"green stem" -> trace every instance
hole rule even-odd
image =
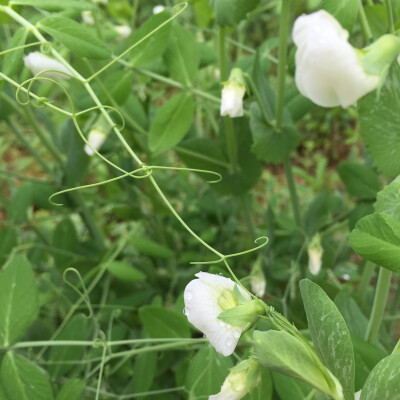
[[[287,48],[290,14],[290,10],[291,0],[282,0],[282,6],[280,20],[279,38],[278,59],[278,91],[277,95],[276,118],[276,128],[279,132],[282,124],[284,104],[284,99],[285,85],[286,75],[287,53]]]
[[[364,304],[366,299],[367,290],[375,270],[375,264],[367,260],[364,266],[359,286],[358,287],[358,291],[357,291],[360,298],[362,304]]]
[[[227,146],[228,154],[230,162],[230,172],[232,175],[236,171],[238,166],[237,151],[237,147],[235,134],[232,119],[227,115],[224,119],[225,128],[226,132]],[[221,27],[219,31],[219,60],[221,80],[222,83],[226,82],[228,78],[227,63],[227,59],[225,43],[225,28]]]
[[[387,18],[389,27],[389,31],[390,33],[394,33],[395,31],[395,27],[393,14],[392,5],[390,0],[385,0],[385,5],[387,14]]]
[[[299,229],[302,227],[300,207],[299,200],[294,179],[292,167],[289,156],[284,159],[284,166],[290,198],[296,224]]]
[[[249,202],[247,197],[248,196],[244,195],[240,197],[240,199],[242,206],[243,212],[246,222],[248,229],[248,233],[253,241],[256,237],[254,226],[252,219],[251,210],[249,206]]]
[[[392,276],[392,272],[382,267],[380,267],[379,275],[375,295],[374,302],[365,337],[365,341],[374,342],[378,339],[379,330],[383,320],[384,312],[386,307]]]
[[[367,42],[368,43],[371,39],[373,37],[371,29],[368,22],[362,2],[362,0],[359,0],[358,3],[359,13],[359,17],[363,33],[364,36]]]

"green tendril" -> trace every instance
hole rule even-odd
[[[94,106],[85,110],[78,112],[74,114],[74,118],[85,114],[95,110],[99,110],[103,109],[106,110],[110,110],[116,113],[119,117],[121,121],[121,125],[113,124],[115,125],[110,126],[110,130],[111,129],[117,128],[118,130],[122,130],[124,129],[126,125],[125,118],[124,118],[122,113],[116,108],[112,106],[104,105],[100,105],[102,106]]]
[[[73,268],[67,268],[63,273],[63,279],[65,283],[66,284],[76,293],[78,294],[80,298],[84,301],[87,307],[89,312],[87,316],[85,317],[90,318],[92,318],[94,314],[93,310],[86,287],[81,275],[77,269]],[[68,273],[72,273],[76,275],[83,289],[83,292],[80,291],[77,286],[70,282],[67,278]]]
[[[1,52],[0,51],[0,56],[2,56],[8,53],[10,53],[14,51],[21,50],[26,48],[33,47],[39,45],[44,45],[44,43],[38,42],[35,42],[31,43],[15,47],[5,50]],[[48,43],[49,45],[49,42]]]

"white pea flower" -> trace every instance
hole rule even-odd
[[[229,116],[232,118],[239,117],[243,116],[243,99],[246,90],[242,71],[238,68],[234,68],[231,72],[229,79],[224,85],[222,91],[221,107],[220,112],[221,116]]]
[[[209,396],[209,400],[239,400],[244,397],[247,393],[260,383],[260,366],[255,360],[249,359],[250,360],[243,361],[233,368],[225,380],[221,388],[221,390],[218,394]]]
[[[164,11],[165,9],[165,7],[161,5],[158,5],[154,7],[153,10],[153,14],[155,15],[160,13]]]
[[[90,146],[87,144],[85,144],[84,149],[85,153],[89,156],[93,156],[95,153],[93,150],[94,148],[97,152],[101,147],[102,145],[105,141],[107,136],[106,135],[103,131],[98,128],[93,128],[89,133],[87,141],[88,140]]]
[[[251,289],[252,291],[257,297],[262,298],[264,295],[266,290],[267,282],[264,274],[262,268],[262,259],[258,258],[253,267],[250,277]]]
[[[68,79],[71,77],[63,73],[71,75],[71,71],[60,62],[45,55],[39,52],[32,52],[24,57],[24,62],[25,66],[31,70],[34,75],[46,70],[56,70],[52,71],[46,72],[40,75],[42,77],[49,78],[57,80],[62,79]],[[61,71],[59,72],[55,71]]]
[[[190,323],[203,332],[217,352],[227,357],[232,354],[242,333],[247,328],[228,324],[217,317],[224,311],[234,308],[239,305],[238,299],[234,292],[235,283],[230,279],[222,276],[201,272],[194,275],[200,279],[192,280],[186,287],[184,293],[185,313]],[[251,300],[251,298],[243,289],[239,287],[240,294],[247,300]]]
[[[293,39],[297,47],[296,58],[296,72],[295,76],[296,84],[300,92],[316,104],[325,107],[334,107],[339,105],[345,108],[356,102],[361,97],[377,88],[381,83],[390,65],[400,52],[400,40],[393,35],[384,35],[376,42],[362,50],[353,48],[348,42],[349,34],[334,17],[324,10],[320,10],[311,14],[300,16],[295,22],[293,32]]]
[[[317,233],[312,239],[308,247],[308,256],[309,260],[308,267],[312,275],[318,275],[320,271],[322,264],[323,249],[320,242],[320,237]]]
[[[81,15],[83,22],[89,25],[94,25],[94,19],[93,15],[91,11],[83,11],[81,14]]]
[[[361,390],[355,393],[355,400],[360,400],[361,396]]]
[[[129,37],[130,36],[132,31],[131,29],[132,28],[127,25],[121,25],[117,26],[114,26],[114,30],[117,31],[117,32],[121,38],[125,39]]]

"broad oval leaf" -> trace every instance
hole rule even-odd
[[[135,235],[129,239],[129,243],[140,253],[149,256],[159,258],[163,258],[168,259],[174,257],[175,253],[169,248],[150,239],[140,236]]]
[[[375,92],[371,93],[360,101],[360,107],[359,111],[360,119],[360,129],[362,138],[366,145],[374,161],[374,165],[381,171],[390,176],[395,177],[400,174],[400,157],[396,156],[400,153],[400,114],[397,112],[400,107],[400,98],[398,94],[400,90],[400,69],[398,65],[393,65],[392,69],[387,77],[378,97]]]
[[[3,73],[8,76],[11,76],[19,72],[23,62],[23,58],[24,50],[23,48],[5,54],[3,62]],[[29,32],[27,28],[22,27],[15,32],[9,44],[9,49],[14,48],[25,45],[26,40]]]
[[[187,388],[192,390],[196,397],[206,397],[219,392],[223,382],[229,372],[229,369],[233,367],[233,363],[229,357],[225,357],[219,354],[209,345],[204,345],[197,353],[191,361],[186,376],[186,384]]]
[[[375,211],[379,213],[384,213],[389,215],[398,220],[400,220],[400,179],[398,178],[386,186],[379,192],[377,196],[377,200],[374,205]]]
[[[376,173],[370,168],[362,164],[351,162],[343,162],[339,164],[338,171],[340,177],[344,183],[347,192],[351,195],[362,200],[371,200],[375,199],[380,187],[379,179]]]
[[[179,25],[174,24],[171,30],[170,37],[170,43],[164,55],[166,64],[171,77],[183,83],[187,86],[191,86],[191,85],[196,77],[198,71],[200,59],[200,55],[198,45],[191,32]]]
[[[385,358],[377,364],[377,366],[373,369],[364,386],[361,393],[361,400],[400,400],[400,354],[394,354]]]
[[[144,273],[125,262],[117,261],[113,261],[115,262],[108,263],[107,266],[108,271],[116,278],[126,282],[136,282],[145,280],[146,276]]]
[[[286,332],[270,330],[265,332],[259,331],[254,331],[254,347],[256,356],[259,363],[267,369],[290,376],[308,384],[326,394],[330,394],[330,389],[323,372],[311,355],[309,351],[301,341]]]
[[[335,17],[341,24],[344,28],[351,32],[353,30],[358,14],[358,0],[324,0],[321,5],[327,11]]]
[[[193,101],[189,93],[180,93],[169,100],[159,109],[152,124],[149,136],[149,146],[151,151],[156,154],[160,153],[173,147],[182,140],[188,131],[192,123],[194,112],[194,108]]]
[[[400,272],[400,222],[389,215],[381,213],[374,213],[363,218],[357,223],[355,229],[351,232],[350,239],[350,243],[355,252],[364,258],[394,272]]]
[[[5,269],[0,275],[0,341],[1,345],[6,347],[15,342],[18,338],[36,318],[39,309],[38,298],[38,292],[35,280],[31,266],[27,259],[22,256],[15,256],[8,264]]]
[[[2,361],[0,371],[0,377],[3,388],[7,395],[7,400],[53,400],[53,395],[51,386],[45,372],[35,364],[27,359],[11,351],[7,352]]]
[[[56,400],[81,400],[85,387],[85,384],[82,380],[75,378],[66,381],[58,394],[56,398]]]
[[[96,37],[92,30],[68,18],[60,16],[51,16],[39,21],[38,26],[39,29],[47,33],[64,45],[74,53],[82,57],[97,59],[106,59],[111,57],[110,51],[104,43]]]
[[[334,303],[322,289],[318,285],[307,279],[300,281],[301,296],[303,300],[310,332],[315,350],[324,364],[340,382],[342,386],[345,399],[354,400],[354,389],[355,369],[354,352],[350,333],[342,316]]]
[[[186,318],[183,313],[179,314],[173,311],[160,306],[143,306],[139,311],[139,315],[145,330],[152,338],[190,338],[190,333],[189,326]]]

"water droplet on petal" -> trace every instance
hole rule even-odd
[[[239,339],[241,335],[241,332],[239,330],[235,330],[233,333],[233,337],[237,339]]]
[[[225,327],[226,325],[223,321],[219,321],[219,325],[222,327]]]
[[[228,338],[225,343],[225,345],[229,347],[232,346],[233,342],[230,338]]]

